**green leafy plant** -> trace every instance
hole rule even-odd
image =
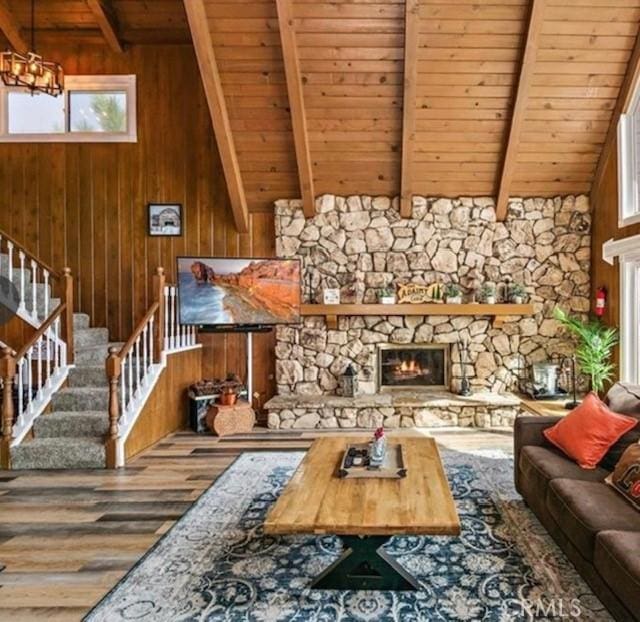
[[[388,298],[393,297],[396,295],[395,288],[389,285],[378,289],[377,292],[378,298]]]
[[[479,296],[481,301],[486,301],[491,298],[495,298],[496,294],[496,288],[494,284],[490,283],[483,283],[479,291]]]
[[[582,372],[590,377],[592,390],[600,393],[604,391],[604,386],[613,376],[614,366],[611,360],[613,350],[618,341],[618,332],[616,328],[606,326],[598,319],[591,319],[584,321],[579,317],[571,316],[558,306],[554,310],[554,318],[573,335],[577,338],[576,359]]]
[[[523,284],[519,283],[509,283],[507,290],[507,296],[509,301],[512,301],[517,298],[525,299],[527,294],[526,290]]]
[[[455,283],[447,283],[444,287],[444,294],[445,298],[456,298],[462,296],[462,290],[459,284]]]

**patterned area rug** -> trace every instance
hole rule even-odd
[[[546,620],[575,619],[604,622],[609,616],[513,489],[511,459],[504,454],[481,452],[470,454],[444,450],[442,455],[462,524],[462,537],[397,537],[386,545],[389,552],[420,581],[422,588],[419,592],[321,591],[307,589],[310,581],[337,558],[342,546],[336,537],[267,537],[262,534],[262,520],[304,455],[299,453],[245,453],[200,498],[190,510],[85,619],[92,622],[143,621],[242,621],[393,622]]]

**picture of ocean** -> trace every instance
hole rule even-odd
[[[191,271],[179,273],[179,286],[180,300],[188,301],[188,305],[180,303],[180,323],[185,324],[203,324],[203,318],[211,318],[209,324],[232,324],[234,320],[230,313],[224,309],[223,302],[226,293],[223,288],[207,283],[198,283],[193,277]]]

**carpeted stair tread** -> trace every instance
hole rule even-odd
[[[74,330],[74,346],[75,350],[85,347],[97,346],[102,345],[107,345],[109,341],[109,332],[107,328],[83,328]]]
[[[108,387],[66,387],[57,392],[52,399],[51,404],[54,411],[93,411],[102,410],[106,411],[108,407]]]
[[[82,313],[73,313],[73,326],[74,330],[78,330],[85,329],[90,327],[90,318],[88,314]]]
[[[38,417],[34,424],[33,430],[36,438],[100,438],[105,436],[108,430],[108,415],[106,411],[55,411],[55,412]]]
[[[100,365],[82,365],[71,368],[69,372],[68,381],[70,387],[106,387],[108,384],[104,363]]]
[[[11,450],[12,469],[86,469],[105,468],[105,446],[102,438],[36,438],[30,441],[26,441]]]
[[[109,347],[114,346],[120,349],[124,344],[124,342],[113,342],[108,344],[93,346],[87,346],[79,348],[75,351],[74,363],[77,365],[89,365],[93,366],[98,365],[104,365],[108,354]]]

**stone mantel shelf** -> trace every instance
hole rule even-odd
[[[532,304],[520,304],[506,303],[494,304],[472,303],[455,304],[439,303],[415,304],[406,303],[402,304],[336,304],[332,305],[318,304],[302,304],[301,311],[301,316],[325,316],[328,329],[337,329],[337,316],[429,316],[433,315],[442,316],[492,316],[494,327],[499,327],[503,322],[506,316],[533,315],[534,311]]]

